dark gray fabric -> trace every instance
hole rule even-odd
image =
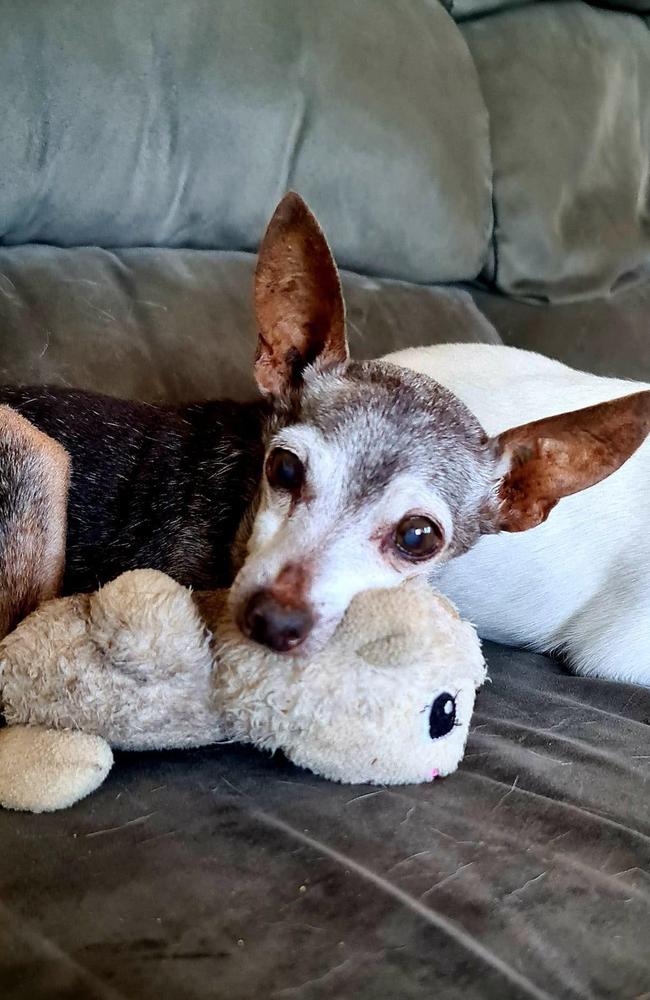
[[[637,16],[600,10],[580,2],[534,4],[468,23],[462,28],[476,63],[490,116],[496,223],[492,258],[488,274],[502,290],[514,295],[559,301],[606,293],[639,280],[650,271],[650,33]]]
[[[72,0],[0,0],[0,150],[0,242],[117,246],[158,245],[244,250],[255,248],[274,205],[288,188],[295,188],[309,201],[325,228],[340,264],[358,271],[426,282],[474,279],[484,263],[491,226],[491,181],[487,118],[475,70],[460,31],[441,6],[431,0],[335,0],[315,4],[294,0],[143,0],[85,4]]]
[[[95,248],[67,250],[38,246],[0,249],[0,381],[71,385],[133,398],[177,402],[206,397],[247,399],[253,394],[252,367],[256,336],[252,308],[254,256],[245,254],[145,249],[110,252]],[[419,287],[343,274],[351,349],[357,358],[377,356],[399,348],[447,340],[500,342],[495,332],[463,290]]]
[[[3,1000],[126,1000],[214,1000],[326,1000],[418,1000],[431,997],[459,1000],[574,1000],[645,997],[650,983],[650,808],[648,799],[650,692],[617,684],[567,677],[542,657],[490,648],[492,683],[481,692],[465,761],[456,775],[425,786],[386,790],[335,785],[246,749],[213,748],[201,752],[121,756],[103,788],[67,813],[37,816],[0,813],[0,977]]]

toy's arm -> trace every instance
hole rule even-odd
[[[73,730],[54,730],[39,726],[16,725],[0,729],[0,806],[11,809],[39,813],[68,807],[92,792],[104,781],[113,763],[112,752],[107,742],[100,737]]]
[[[60,587],[64,567],[66,532],[66,512],[69,481],[69,461],[66,451],[55,441],[41,432],[17,412],[5,406],[0,406],[0,639],[41,602],[56,595]]]

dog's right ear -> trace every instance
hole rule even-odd
[[[300,196],[290,191],[280,202],[269,224],[260,247],[255,277],[255,309],[259,336],[255,368],[256,382],[263,393],[282,398],[293,388],[299,385],[305,368],[317,359],[324,364],[346,361],[348,357],[344,304],[338,272],[326,240],[316,219]]]

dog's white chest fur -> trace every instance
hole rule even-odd
[[[522,533],[485,536],[471,551],[446,565],[436,575],[435,584],[449,595],[485,638],[544,651],[562,650],[575,671],[650,685],[650,438],[620,469],[596,486],[562,500],[543,525]],[[540,355],[503,346],[463,344],[406,350],[394,354],[385,360],[424,373],[454,392],[473,411],[490,435],[527,422],[629,394],[645,387],[639,383],[584,374]]]

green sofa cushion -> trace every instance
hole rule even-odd
[[[361,272],[427,282],[473,279],[484,264],[491,227],[491,178],[487,117],[473,63],[458,27],[439,4],[425,0],[330,0],[322,4],[297,0],[183,0],[144,0],[81,4],[73,0],[9,0],[0,5],[0,150],[0,243],[40,242],[73,245],[190,247],[253,250],[276,203],[287,188],[297,189],[316,209],[342,265]]]
[[[580,2],[536,4],[466,23],[462,28],[476,62],[490,116],[494,176],[495,222],[494,252],[488,274],[503,291],[516,296],[555,301],[605,294],[638,280],[650,270],[650,33],[638,16],[596,9]]]

